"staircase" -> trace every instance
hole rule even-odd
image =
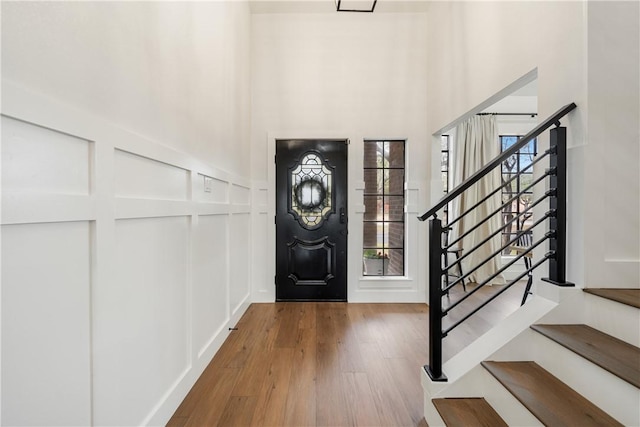
[[[463,351],[444,364],[443,369],[449,379],[446,383],[433,381],[423,372],[423,384],[425,391],[425,418],[429,426],[499,426],[503,425],[532,426],[640,426],[640,289],[607,289],[547,288],[541,283],[539,292],[530,302]]]

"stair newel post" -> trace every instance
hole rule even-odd
[[[566,129],[565,127],[558,126],[550,131],[550,146],[552,153],[550,160],[550,169],[556,171],[550,177],[550,188],[555,190],[555,196],[550,198],[550,210],[554,212],[554,216],[550,217],[549,230],[553,232],[553,236],[549,241],[549,250],[553,252],[554,256],[549,259],[549,277],[541,279],[559,286],[573,286],[573,284],[566,281],[566,231],[567,209],[567,180],[566,176],[567,168]]]
[[[429,220],[429,323],[429,364],[424,367],[427,373],[433,381],[447,381],[446,377],[442,372],[442,342],[443,338],[442,327],[442,278],[443,274],[442,263],[442,258],[444,251],[442,247],[442,225],[441,220],[434,216],[434,218]]]

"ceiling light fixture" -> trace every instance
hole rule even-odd
[[[336,6],[336,10],[339,12],[366,12],[370,13],[374,11],[377,1],[378,0],[335,0]]]

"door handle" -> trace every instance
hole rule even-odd
[[[340,208],[340,223],[342,224],[346,223],[346,215],[345,210],[344,208]]]

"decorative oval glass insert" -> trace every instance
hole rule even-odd
[[[314,229],[322,225],[322,221],[333,211],[332,200],[332,168],[325,163],[318,153],[309,152],[305,154],[297,165],[291,170],[290,211],[302,226],[308,229]]]
[[[319,207],[324,201],[326,192],[321,183],[313,179],[306,179],[296,186],[295,195],[298,206],[305,210],[310,210]]]

